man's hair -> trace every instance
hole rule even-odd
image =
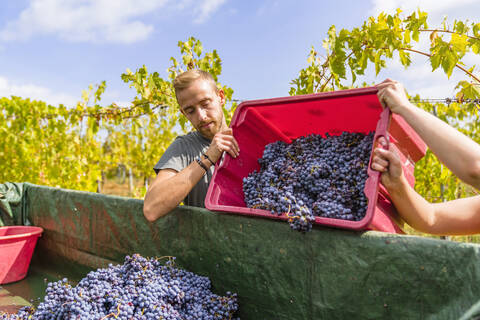
[[[175,94],[187,88],[195,81],[199,79],[209,81],[216,92],[218,89],[215,80],[211,74],[205,71],[198,69],[191,69],[184,72],[179,75],[174,79],[173,83]]]

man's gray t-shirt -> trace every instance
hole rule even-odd
[[[164,153],[158,162],[154,167],[156,173],[162,169],[173,169],[179,172],[192,163],[199,156],[208,149],[211,142],[200,134],[198,131],[193,131],[185,135],[177,137]],[[200,181],[195,185],[191,191],[183,201],[185,205],[200,207],[205,207],[204,203],[209,183],[212,177],[215,166],[211,166],[210,168]]]

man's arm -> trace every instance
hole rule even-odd
[[[179,205],[192,189],[205,174],[205,170],[195,161],[179,172],[172,169],[164,169],[160,170],[157,176],[149,188],[145,196],[143,209],[146,219],[150,221],[154,221],[165,215]],[[239,152],[238,144],[233,135],[232,129],[227,129],[216,134],[213,139],[206,153],[209,158],[214,162],[218,161],[224,151],[228,153],[234,158],[238,156]],[[202,158],[202,162],[208,170],[211,165],[209,160]]]
[[[460,179],[478,189],[480,189],[480,146],[475,142],[463,134],[431,114],[411,104],[406,95],[403,86],[398,82],[388,79],[376,86],[379,90],[378,95],[380,102],[390,108],[392,112],[396,113],[403,117],[410,126],[415,130],[441,162],[446,166]]]
[[[411,226],[417,230],[427,233],[441,235],[458,235],[480,233],[480,196],[461,199],[440,203],[433,204],[428,202],[411,187],[404,176],[399,157],[392,151],[379,148],[375,148],[372,160],[372,169],[382,172],[381,181],[388,191],[393,202],[400,216]],[[379,142],[386,147],[386,142],[381,137]]]
[[[197,162],[193,162],[180,172],[178,172],[172,169],[164,169],[160,170],[147,192],[144,201],[144,206],[143,210],[146,218],[150,222],[154,221],[163,216],[175,208],[188,194],[203,176],[206,172]],[[207,161],[202,161],[208,168]]]

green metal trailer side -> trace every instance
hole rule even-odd
[[[144,256],[176,256],[178,266],[211,279],[214,293],[223,294],[228,291],[238,293],[240,306],[238,314],[241,319],[460,319],[480,298],[480,245],[374,232],[356,232],[318,227],[305,234],[294,231],[284,222],[213,212],[203,209],[182,206],[154,223],[150,223],[143,217],[141,200],[53,188],[24,183],[0,185],[0,192],[11,194],[1,200],[3,220],[12,223],[30,223],[45,229],[38,242],[27,278],[19,282],[0,286],[0,309],[13,309],[15,304],[31,302],[35,304],[41,299],[47,282],[65,277],[78,282],[88,271],[114,263],[122,263],[125,256],[138,253]],[[14,218],[6,215],[9,206]],[[471,311],[468,317],[472,318],[475,312]]]

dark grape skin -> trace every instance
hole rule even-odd
[[[367,171],[374,135],[374,131],[368,134],[343,132],[340,136],[332,136],[328,134],[324,137],[314,134],[296,139],[289,144],[279,141],[266,145],[263,155],[258,161],[260,165],[260,170],[251,173],[243,179],[243,185],[244,197],[247,207],[267,210],[276,215],[287,214],[289,223],[292,229],[304,232],[310,231],[316,216],[321,217],[354,221],[362,220],[367,210],[367,200],[363,191],[367,177]]]
[[[45,300],[36,308],[28,307],[21,308],[17,314],[0,313],[0,319],[5,320],[22,319],[83,319],[87,320],[112,319],[144,319],[185,320],[202,319],[209,320],[232,319],[234,314],[238,308],[237,295],[229,292],[224,296],[219,296],[211,292],[211,285],[209,279],[175,267],[174,262],[175,258],[171,257],[163,266],[158,259],[149,259],[136,254],[126,257],[123,265],[110,265],[106,268],[91,272],[74,287],[69,284],[67,278],[47,285]]]

